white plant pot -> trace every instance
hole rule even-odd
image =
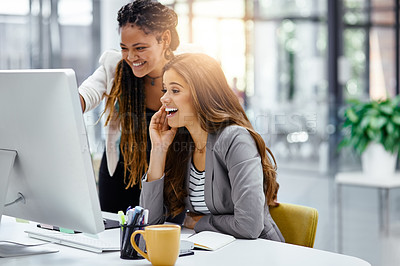
[[[373,178],[389,178],[393,176],[395,172],[397,160],[397,153],[393,154],[389,153],[384,149],[383,145],[376,143],[371,143],[367,146],[366,150],[362,153],[361,158],[363,173],[367,176]]]

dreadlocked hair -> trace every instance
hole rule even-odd
[[[121,125],[121,135],[120,148],[124,161],[124,182],[126,185],[126,189],[137,184],[148,167],[147,160],[147,133],[145,99],[145,92],[143,80],[134,75],[129,65],[123,59],[117,65],[114,82],[111,92],[107,99],[105,109],[110,111],[105,123],[106,126],[111,121],[119,118]]]
[[[174,52],[179,45],[179,36],[176,29],[178,22],[178,16],[172,9],[156,1],[146,0],[137,0],[122,7],[118,12],[118,16],[117,18],[120,28],[128,24],[133,24],[137,26],[147,34],[154,33],[159,44],[162,41],[161,36],[164,31],[169,30],[171,33],[171,42],[169,47]]]
[[[120,120],[121,130],[121,135],[120,148],[124,163],[124,182],[127,188],[132,187],[140,182],[141,177],[147,169],[148,165],[147,160],[147,133],[145,99],[145,91],[143,78],[139,78],[134,75],[129,65],[122,59],[117,66],[113,85],[110,93],[107,99],[104,114],[107,110],[109,114],[106,120],[106,126],[112,121]],[[149,0],[136,0],[121,7],[117,18],[120,30],[124,26],[131,24],[138,27],[147,34],[153,34],[160,44],[162,33],[169,29],[171,35],[171,42],[168,48],[173,52],[179,45],[179,38],[176,28],[178,21],[177,14],[171,9],[158,2]]]

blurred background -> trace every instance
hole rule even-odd
[[[229,83],[240,99],[254,127],[264,138],[276,157],[278,166],[278,180],[281,185],[279,200],[316,207],[321,213],[315,248],[338,252],[334,177],[337,172],[361,170],[360,157],[350,149],[337,150],[337,145],[341,138],[340,127],[346,100],[352,98],[364,100],[373,95],[388,93],[391,97],[399,93],[399,0],[165,0],[160,2],[173,8],[179,16],[178,30],[182,44],[189,43],[220,61]],[[103,51],[109,49],[119,49],[118,25],[116,19],[119,8],[130,1],[124,0],[1,0],[0,5],[0,69],[51,68],[72,68],[76,71],[78,85],[98,67],[98,59]],[[375,265],[400,265],[400,232],[395,225],[400,219],[400,191],[393,190],[390,207],[391,227],[389,235],[384,235],[379,229],[378,195],[374,189],[347,188],[343,190],[344,214],[344,224],[343,253],[360,257]],[[102,110],[101,106],[85,115],[91,149],[95,163],[103,151],[102,123],[96,123]]]

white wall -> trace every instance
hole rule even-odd
[[[101,47],[102,51],[110,49],[120,49],[120,38],[118,30],[117,14],[119,9],[124,5],[131,1],[125,0],[102,0],[101,3]]]

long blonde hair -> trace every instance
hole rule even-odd
[[[204,130],[210,133],[214,133],[230,125],[238,125],[246,128],[256,142],[257,148],[261,158],[261,162],[263,170],[263,187],[267,205],[275,205],[279,185],[276,180],[276,162],[274,157],[262,138],[253,128],[242,107],[239,102],[238,98],[228,84],[224,74],[218,62],[211,57],[204,54],[183,54],[177,56],[168,63],[164,68],[165,71],[172,69],[182,76],[190,88],[194,107],[198,114],[201,126]],[[180,129],[169,149],[167,154],[164,193],[164,201],[171,215],[176,215],[184,210],[184,199],[187,195],[186,189],[184,183],[187,171],[182,165],[186,166],[193,150],[193,141],[188,132],[184,129]],[[177,164],[178,161],[183,163]]]

